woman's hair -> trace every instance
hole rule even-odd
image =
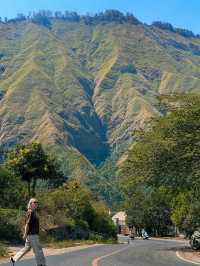
[[[31,206],[32,202],[37,201],[37,199],[35,198],[31,198],[28,203],[27,206],[28,211],[30,208],[31,210]]]

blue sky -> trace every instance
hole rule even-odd
[[[140,20],[149,24],[153,21],[158,20],[169,22],[173,24],[174,26],[189,29],[196,33],[200,33],[200,21],[199,17],[200,5],[200,0],[97,0],[29,0],[0,0],[0,16],[9,18],[14,17],[18,13],[23,13],[27,14],[29,10],[30,11],[37,11],[41,9],[60,10],[62,11],[67,10],[72,11],[76,11],[81,14],[99,12],[108,9],[117,9],[124,12],[130,12],[134,14]]]

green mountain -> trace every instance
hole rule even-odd
[[[142,23],[130,16],[116,19],[109,16],[105,20],[100,16],[92,19],[85,17],[72,20],[57,16],[47,19],[48,23],[39,23],[33,19],[24,19],[12,20],[5,23],[0,21],[0,144],[3,149],[12,148],[17,144],[31,141],[37,139],[53,152],[58,154],[69,176],[82,177],[90,171],[94,171],[93,164],[98,164],[105,160],[113,150],[117,149],[121,144],[130,141],[134,128],[143,127],[146,122],[154,116],[159,115],[156,96],[160,94],[169,94],[175,92],[200,92],[200,38],[185,30],[176,29],[164,23],[155,23],[150,26]]]

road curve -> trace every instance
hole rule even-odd
[[[176,251],[185,244],[176,241],[152,240],[133,240],[131,244],[106,245],[98,246],[93,247],[77,251],[69,252],[60,255],[50,256],[47,257],[47,266],[191,266],[195,264],[182,261],[176,255]],[[34,266],[36,262],[32,259],[30,260],[23,260],[17,263],[16,262],[16,266]],[[0,264],[2,266],[9,266],[9,263]]]
[[[184,246],[184,244],[177,241],[147,240],[137,240],[133,241],[131,245],[127,245],[127,249],[122,250],[114,254],[108,254],[104,257],[102,257],[98,260],[96,264],[92,265],[93,266],[151,266],[194,266],[194,264],[189,262],[189,263],[182,260],[176,256],[176,252],[179,248]]]

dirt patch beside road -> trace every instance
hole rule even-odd
[[[178,255],[184,259],[185,260],[190,261],[198,265],[199,264],[200,266],[200,253],[199,251],[195,251],[193,250],[189,247],[185,247],[181,248],[178,252],[177,250],[177,255]]]
[[[191,262],[197,265],[200,265],[200,251],[196,251],[192,250],[190,246],[189,245],[189,240],[185,240],[185,239],[179,237],[175,238],[171,238],[165,237],[167,238],[162,237],[164,238],[152,238],[150,239],[158,240],[173,241],[177,241],[183,243],[185,246],[181,248],[174,249],[175,252],[176,250],[176,254],[179,258],[180,259],[184,260],[188,262]]]

